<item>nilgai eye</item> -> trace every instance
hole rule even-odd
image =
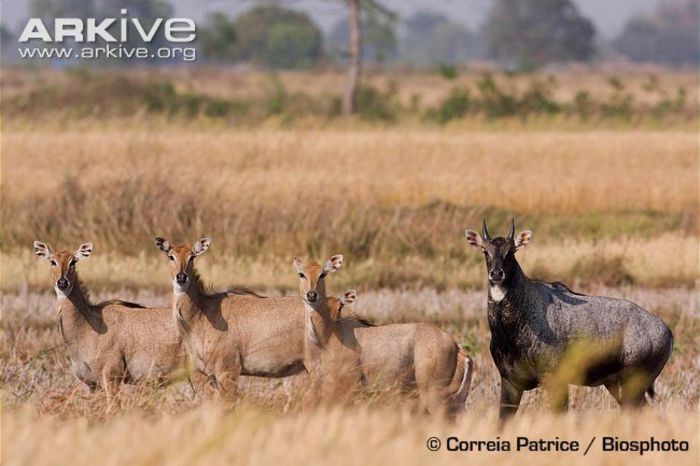
[[[50,262],[52,266],[57,266],[57,262],[55,260],[51,260]]]
[[[304,274],[302,273],[298,273],[299,277],[302,278],[306,278]]]
[[[169,260],[174,261],[175,261],[175,257],[173,256],[168,256],[169,258]]]

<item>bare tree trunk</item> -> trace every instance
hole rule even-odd
[[[357,90],[362,69],[362,33],[360,25],[360,0],[347,0],[349,12],[348,18],[349,30],[349,46],[350,60],[345,91],[343,96],[342,109],[344,115],[351,115],[355,110],[355,105]]]

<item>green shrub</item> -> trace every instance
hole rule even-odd
[[[397,92],[395,84],[391,84],[386,91],[382,91],[372,86],[364,85],[359,88],[357,93],[356,100],[357,112],[361,118],[371,121],[395,121],[400,110],[400,106],[397,99]]]
[[[458,72],[456,67],[454,65],[446,64],[441,64],[439,70],[442,77],[449,80],[454,80],[458,76]]]
[[[447,98],[441,102],[437,108],[433,109],[428,112],[428,117],[436,121],[441,124],[444,124],[454,119],[462,117],[469,111],[471,99],[469,91],[466,89],[455,87],[451,91]]]
[[[529,88],[520,99],[519,104],[519,112],[525,116],[534,113],[555,114],[560,112],[562,108],[561,104],[556,101],[553,96],[555,85],[554,79],[550,79],[545,82],[536,79],[532,81]]]
[[[498,85],[491,74],[489,73],[483,75],[481,79],[477,82],[477,87],[479,91],[479,101],[481,109],[487,117],[493,118],[509,116],[516,114],[518,105],[517,98],[503,91]]]

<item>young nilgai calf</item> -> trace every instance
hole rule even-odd
[[[305,317],[305,337],[304,360],[312,379],[317,381],[322,377],[324,386],[330,381],[341,385],[346,390],[353,387],[377,385],[401,388],[416,386],[422,407],[432,412],[443,412],[453,416],[463,409],[470,388],[472,373],[472,360],[450,335],[438,328],[427,324],[395,324],[375,326],[354,317],[342,317],[340,306],[354,301],[354,291],[347,292],[339,298],[326,298],[325,277],[340,268],[343,262],[343,256],[337,255],[332,257],[323,265],[313,262],[306,264],[295,258],[294,267],[300,278],[300,292],[304,301]]]
[[[93,391],[100,383],[111,397],[121,382],[132,383],[147,379],[163,380],[174,371],[184,366],[184,354],[178,332],[172,321],[170,309],[145,308],[137,304],[116,300],[92,304],[78,276],[76,265],[79,261],[90,256],[93,250],[93,243],[84,243],[75,252],[63,251],[54,252],[46,243],[34,241],[34,253],[51,264],[51,274],[58,301],[58,320],[60,333],[67,347],[75,376]]]
[[[207,291],[194,265],[194,259],[207,251],[212,240],[203,237],[191,248],[184,245],[172,246],[164,238],[156,237],[155,241],[156,247],[163,251],[168,259],[173,288],[173,302],[171,319],[175,320],[191,362],[195,368],[207,376],[223,399],[230,401],[236,397],[238,377],[242,375],[269,377],[283,377],[303,371],[303,336],[304,316],[302,302],[298,297],[263,298],[242,287],[216,293]]]
[[[487,268],[488,288],[488,318],[491,334],[490,352],[501,376],[501,418],[515,414],[523,392],[554,379],[559,396],[552,399],[555,408],[565,408],[568,403],[566,384],[590,386],[604,385],[621,405],[638,405],[644,402],[646,393],[653,397],[655,380],[670,357],[673,347],[672,333],[660,319],[634,303],[624,300],[575,293],[559,282],[549,283],[528,278],[521,269],[514,255],[531,240],[531,231],[523,231],[516,236],[514,221],[507,237],[491,238],[484,220],[482,235],[466,229],[467,240],[484,254]]]

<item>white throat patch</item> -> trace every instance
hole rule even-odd
[[[58,299],[67,298],[70,294],[72,291],[72,286],[65,290],[60,289],[56,286],[54,286],[55,291]]]
[[[178,297],[185,293],[186,289],[186,287],[184,287],[179,284],[178,284],[176,280],[172,280],[173,287],[173,291],[175,296]],[[188,283],[184,284],[187,285]]]
[[[492,298],[495,302],[499,302],[503,300],[505,298],[507,290],[501,286],[499,285],[494,285],[489,287],[489,291]]]

